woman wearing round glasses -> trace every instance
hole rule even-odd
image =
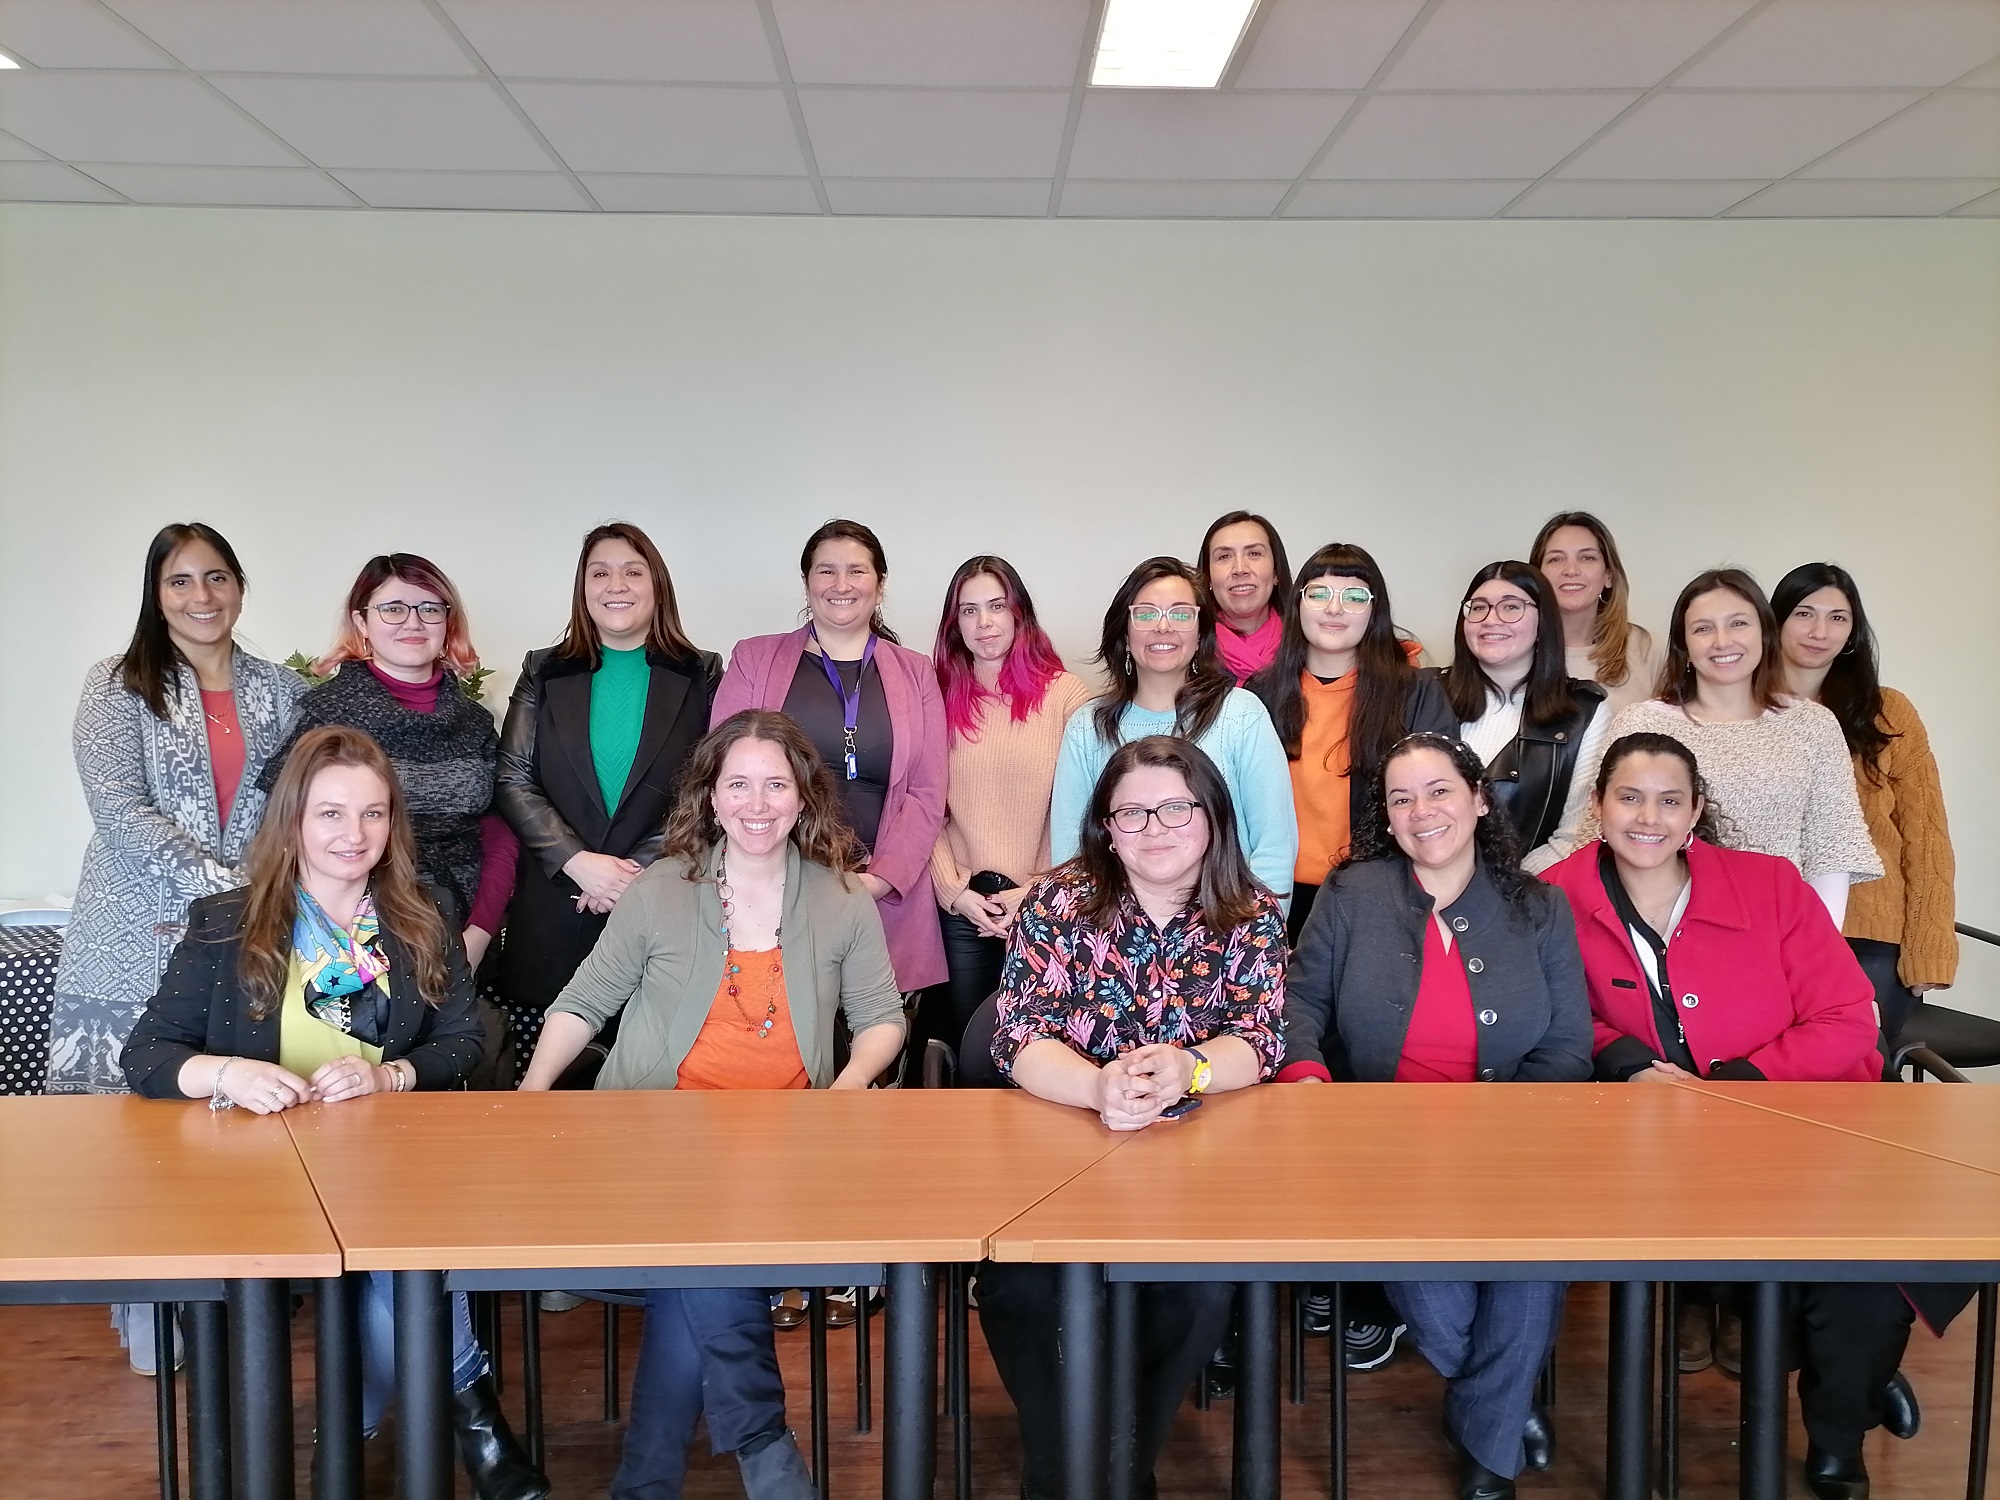
[[[1412,731],[1455,733],[1457,725],[1435,676],[1415,669],[1421,646],[1396,628],[1385,581],[1372,555],[1358,546],[1336,542],[1320,549],[1301,567],[1296,609],[1285,627],[1274,663],[1247,684],[1266,706],[1288,759],[1299,837],[1288,929],[1295,942],[1321,884],[1348,853],[1351,821],[1366,818],[1363,810],[1351,806],[1352,796],[1365,793],[1388,748]]]
[[[1298,840],[1290,779],[1283,750],[1262,703],[1237,685],[1217,654],[1213,606],[1198,574],[1178,559],[1159,555],[1140,564],[1124,581],[1105,612],[1097,658],[1110,680],[1105,692],[1071,716],[1064,733],[1053,789],[1050,838],[1053,858],[1063,862],[1077,855],[1085,829],[1085,809],[1102,770],[1120,745],[1151,735],[1169,735],[1197,744],[1219,768],[1234,801],[1237,836],[1254,877],[1283,899],[1291,890]]]
[[[997,1000],[991,1059],[1020,1088],[1043,1099],[1093,1111],[1113,1131],[1135,1131],[1188,1111],[1206,1094],[1249,1087],[1271,1074],[1279,1050],[1286,946],[1278,902],[1252,878],[1237,841],[1229,788],[1211,757],[1181,739],[1147,735],[1114,751],[1091,790],[1078,856],[1033,887],[1019,909]],[[1061,1493],[1055,1266],[985,1263],[979,1273],[981,1320],[990,1351],[1020,1418],[1024,1497],[1049,1500]],[[1147,1329],[1140,1364],[1131,1494],[1151,1495],[1154,1461],[1183,1396],[1223,1334],[1233,1289],[1228,1284],[1174,1283],[1141,1287],[1140,1327]]]
[[[317,727],[340,724],[361,729],[381,745],[394,768],[410,813],[419,878],[446,890],[455,901],[469,964],[476,969],[500,926],[513,891],[519,844],[504,819],[492,810],[498,738],[492,716],[464,687],[479,663],[459,593],[438,567],[420,555],[397,553],[371,557],[350,587],[336,642],[312,670],[333,675],[303,695],[291,737],[265,766],[258,785],[268,794],[299,735]]]
[[[1537,874],[1587,840],[1588,790],[1611,723],[1602,687],[1567,674],[1561,622],[1542,574],[1520,561],[1493,562],[1475,575],[1460,606],[1460,627],[1451,663],[1442,673],[1442,687],[1458,722],[1458,734],[1485,766],[1499,804],[1511,820],[1526,851],[1523,868]]]

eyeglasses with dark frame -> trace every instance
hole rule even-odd
[[[448,619],[451,607],[448,603],[437,601],[423,601],[415,604],[400,600],[388,600],[369,605],[384,623],[399,624],[407,620],[413,610],[422,624],[431,625],[443,623]]]
[[[1521,620],[1534,605],[1532,601],[1517,595],[1508,595],[1495,602],[1481,598],[1467,600],[1461,607],[1461,614],[1468,623],[1479,623],[1487,619],[1489,614],[1497,617],[1501,622],[1512,623]]]
[[[1150,808],[1134,805],[1127,805],[1112,809],[1107,821],[1115,830],[1128,835],[1137,835],[1145,832],[1149,824],[1156,819],[1163,829],[1173,830],[1188,826],[1201,805],[1193,800],[1173,799]]]

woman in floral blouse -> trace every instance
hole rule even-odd
[[[1034,886],[1020,907],[1003,972],[991,1056],[1004,1074],[1038,1097],[1094,1110],[1112,1130],[1134,1131],[1187,1112],[1206,1094],[1244,1088],[1272,1076],[1283,1048],[1285,925],[1278,899],[1254,881],[1242,852],[1226,783],[1208,756],[1185,740],[1153,735],[1118,748],[1095,784],[1078,857]],[[1026,1500],[1051,1500],[1059,1493],[1061,1416],[1056,1333],[1056,1267],[1032,1264],[986,1264],[979,1270],[980,1314],[989,1349],[1020,1417]],[[1224,1332],[1234,1288],[1226,1284],[1177,1283],[1141,1286],[1139,1393],[1131,1494],[1151,1495],[1154,1463],[1179,1401]]]

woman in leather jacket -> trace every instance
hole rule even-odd
[[[1516,559],[1491,563],[1476,574],[1462,599],[1458,635],[1450,665],[1441,674],[1443,690],[1458,721],[1458,734],[1484,764],[1498,803],[1511,820],[1524,850],[1523,868],[1537,874],[1584,842],[1589,786],[1611,722],[1603,687],[1567,674],[1561,621],[1543,574]]]
[[[501,731],[495,804],[519,837],[524,851],[503,938],[498,983],[522,1059],[531,1054],[544,1014],[596,942],[613,907],[642,869],[657,859],[672,790],[688,755],[704,735],[721,664],[716,654],[696,649],[682,629],[671,577],[652,541],[637,526],[613,522],[586,535],[576,569],[569,625],[559,643],[526,656]]]

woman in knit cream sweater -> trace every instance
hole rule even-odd
[[[949,982],[926,998],[919,1030],[958,1047],[967,1019],[998,987],[1005,944],[1019,902],[1034,878],[1050,867],[1049,807],[1064,727],[1072,712],[1090,698],[1089,686],[1067,671],[1041,626],[1018,572],[1001,557],[975,556],[959,566],[948,589],[933,654],[949,727],[949,775],[945,821],[932,854],[931,875],[942,919]]]

